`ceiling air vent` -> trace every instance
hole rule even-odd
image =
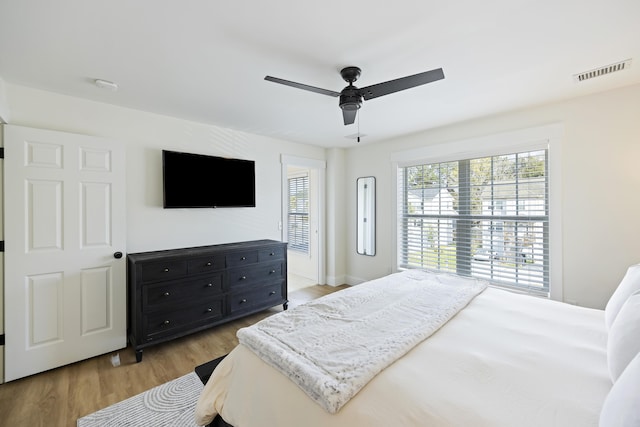
[[[615,72],[630,68],[632,60],[628,59],[623,61],[619,62],[595,69],[577,74],[574,74],[574,79],[579,82],[609,74]]]

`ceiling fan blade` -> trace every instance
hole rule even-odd
[[[354,123],[355,121],[356,116],[357,112],[357,109],[349,110],[351,109],[343,109],[343,115],[344,125],[349,125]]]
[[[444,78],[444,74],[442,68],[438,68],[433,70],[393,80],[365,87],[360,89],[360,92],[364,99],[367,100],[407,89],[433,82]]]
[[[265,80],[281,84],[288,86],[313,92],[334,97],[339,97],[341,93],[337,92],[328,90],[287,80],[282,79],[275,77],[269,76],[265,76]]]

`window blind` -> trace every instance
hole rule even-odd
[[[302,252],[309,253],[309,178],[308,175],[288,178],[289,205],[288,203],[288,249]]]
[[[462,275],[487,279],[496,285],[536,294],[549,295],[548,153],[546,149],[502,155],[402,167],[398,168],[398,268],[425,268],[451,272]]]

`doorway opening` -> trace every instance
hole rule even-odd
[[[283,171],[282,175],[283,179],[282,240],[288,242],[288,286],[290,292],[318,284],[323,284],[324,279],[323,234],[323,218],[322,213],[324,172],[325,162],[316,160],[283,156],[282,163]]]

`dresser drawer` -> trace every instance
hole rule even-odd
[[[224,263],[225,261],[223,256],[207,256],[205,257],[201,257],[189,260],[187,269],[189,274],[196,274],[219,270],[224,269]]]
[[[284,246],[280,246],[276,247],[261,249],[258,254],[258,258],[259,262],[267,262],[271,260],[281,260],[285,258],[286,251]]]
[[[231,314],[250,309],[254,309],[258,306],[271,307],[280,303],[283,299],[283,284],[281,281],[280,283],[249,289],[244,292],[234,292],[229,295],[229,310]]]
[[[186,308],[149,314],[143,316],[144,329],[147,342],[157,338],[177,333],[184,329],[190,329],[201,324],[208,324],[212,321],[223,317],[224,299],[221,295],[219,298],[201,302],[194,306]]]
[[[226,255],[226,267],[233,267],[245,265],[253,264],[258,262],[258,250],[251,250],[247,251],[239,251],[230,253]]]
[[[189,279],[161,283],[150,285],[146,285],[142,287],[142,310],[145,312],[160,308],[171,308],[180,303],[184,305],[184,301],[198,302],[204,299],[210,298],[222,293],[223,289],[223,272],[218,274],[206,276],[195,280]]]
[[[146,282],[162,280],[174,278],[186,275],[187,271],[187,262],[183,260],[177,260],[175,261],[165,261],[161,262],[145,263],[141,265],[142,281]]]
[[[228,278],[229,288],[232,289],[235,287],[251,286],[258,283],[282,279],[284,275],[283,263],[278,261],[270,263],[263,263],[248,267],[243,267],[228,269]]]

